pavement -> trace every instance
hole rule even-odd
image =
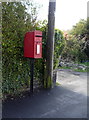
[[[2,118],[87,118],[87,73],[84,73],[74,72],[70,70],[58,70],[57,73],[57,82],[61,84],[51,89],[44,90],[40,90],[40,91],[35,93],[32,95],[28,95],[28,94],[21,98],[18,98],[14,100],[8,100],[2,103]]]

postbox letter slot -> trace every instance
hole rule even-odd
[[[42,37],[42,35],[36,35],[36,37]]]

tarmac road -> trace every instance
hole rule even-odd
[[[3,103],[2,108],[2,117],[5,118],[87,118],[87,73],[83,73],[75,72],[68,70],[58,70],[57,75],[57,82],[61,83],[60,84],[60,85],[53,88],[49,90],[42,90],[38,92],[33,94],[33,96],[26,95],[25,97],[16,99],[14,100],[9,100]]]

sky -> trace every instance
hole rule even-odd
[[[56,5],[55,20],[55,28],[62,30],[70,30],[74,24],[75,25],[78,21],[79,22],[80,19],[87,19],[87,3],[89,0],[56,0]],[[48,10],[49,0],[34,0],[34,2],[39,3],[37,4],[41,5],[38,16],[38,19],[41,20],[48,19]]]

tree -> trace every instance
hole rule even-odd
[[[77,23],[75,24],[77,25],[73,26],[73,28],[70,32],[70,34],[75,35],[73,36],[80,37],[82,39],[85,35],[87,30],[85,29],[87,29],[86,26],[86,20],[82,19]]]
[[[89,20],[86,20],[88,21],[81,19],[83,20],[81,20],[77,23],[76,23],[75,27],[74,25],[72,30],[70,30],[69,35],[72,35],[73,36],[72,39],[77,39],[76,40],[76,45],[74,46],[76,46],[74,50],[77,48],[78,49],[77,53],[77,56],[75,56],[79,58],[77,59],[81,62],[85,60],[87,60],[87,56],[89,59],[88,53],[89,49],[88,45],[89,47],[88,43],[88,39],[87,41],[88,37],[88,33],[89,35],[88,30],[88,25],[89,27],[88,23],[89,25]],[[71,40],[73,41],[75,40]],[[78,48],[77,47],[78,45]]]
[[[85,40],[84,49],[83,49],[86,54],[88,58],[89,61],[89,16],[87,19],[86,27],[87,31],[86,29],[87,32],[86,33]]]

